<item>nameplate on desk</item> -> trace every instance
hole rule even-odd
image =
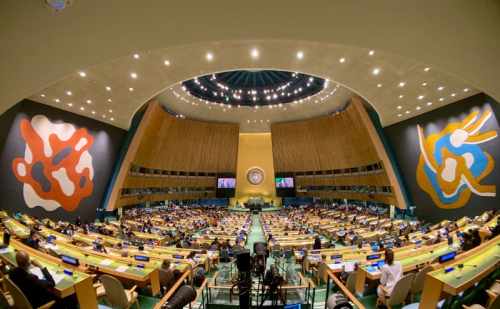
[[[109,259],[105,259],[103,260],[99,263],[99,264],[103,266],[108,266],[112,264],[113,262],[113,261]]]
[[[127,271],[129,267],[124,265],[118,267],[114,270],[117,272],[123,272]]]

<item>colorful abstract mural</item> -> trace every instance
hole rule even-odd
[[[94,171],[92,157],[89,151],[93,144],[94,139],[85,128],[78,128],[69,123],[53,123],[45,115],[35,115],[31,120],[23,119],[20,123],[20,131],[25,144],[25,150],[24,157],[15,158],[12,163],[12,168],[17,180],[23,183],[23,195],[26,205],[31,208],[38,206],[48,211],[53,211],[60,207],[67,211],[73,211],[77,209],[81,201],[92,194],[93,188]]]
[[[476,111],[472,112],[460,122],[451,122],[441,131],[426,137],[421,126],[417,126],[420,155],[416,172],[416,178],[418,186],[429,195],[437,207],[444,209],[454,209],[463,207],[467,204],[472,194],[484,197],[496,197],[496,184],[481,184],[481,181],[493,171],[495,163],[493,157],[481,148],[482,144],[497,138],[497,132],[492,130],[481,133],[481,129],[493,115],[489,109],[481,114]]]

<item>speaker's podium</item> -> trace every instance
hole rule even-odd
[[[249,209],[250,209],[251,212],[256,213],[260,212],[264,206],[265,204],[265,202],[263,198],[261,197],[252,197],[248,199],[249,200],[245,203],[245,207]]]

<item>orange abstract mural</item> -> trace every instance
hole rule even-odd
[[[77,209],[81,201],[92,194],[94,173],[91,154],[89,152],[93,144],[94,139],[85,128],[76,129],[74,125],[67,123],[53,123],[46,117],[42,115],[36,115],[31,120],[23,119],[20,124],[20,131],[26,145],[24,157],[15,158],[12,163],[12,168],[16,177],[23,185],[23,195],[25,203],[31,208],[39,206],[48,211],[53,211],[61,207],[67,211],[73,211]]]

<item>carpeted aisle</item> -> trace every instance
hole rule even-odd
[[[246,248],[250,250],[253,255],[253,244],[256,242],[266,242],[265,236],[261,226],[260,219],[259,215],[253,214],[252,217],[252,224],[249,231],[248,238],[246,246]]]

